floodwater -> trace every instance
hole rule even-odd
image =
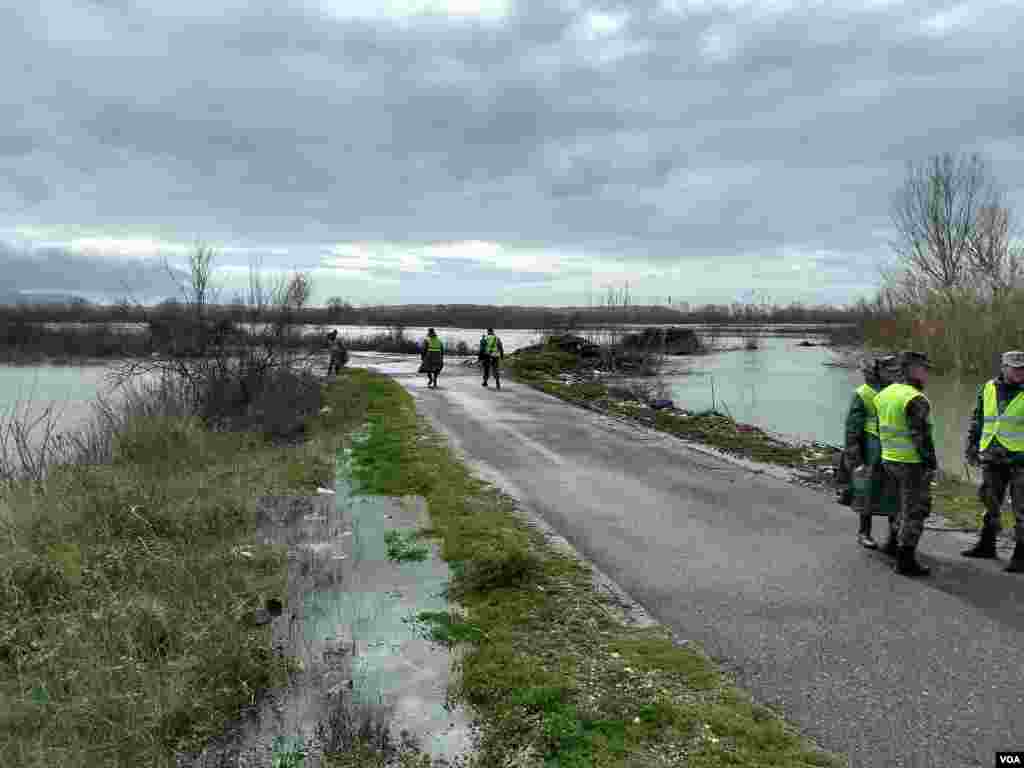
[[[739,349],[702,356],[669,358],[665,379],[671,398],[687,409],[719,408],[741,421],[787,436],[841,445],[844,417],[854,390],[863,381],[858,371],[825,365],[835,357],[829,347],[801,347],[804,336],[774,336],[758,333],[759,349],[751,351]],[[81,423],[88,412],[88,403],[99,392],[111,392],[102,379],[109,364],[98,366],[0,366],[0,418],[18,400],[31,400],[35,409],[45,402],[54,403],[66,411],[58,426],[67,430]],[[962,469],[963,443],[978,386],[988,377],[978,376],[934,376],[928,386],[928,397],[932,401],[936,443],[942,469],[959,474]],[[502,330],[500,334],[507,353],[539,341],[540,331]],[[480,339],[480,329],[443,328],[438,331],[449,346],[464,340],[473,350]],[[344,336],[372,335],[391,331],[385,326],[330,326]],[[721,335],[716,342],[731,347],[742,346],[742,337]],[[373,353],[352,353],[350,365],[375,359]],[[405,333],[415,339],[424,336],[427,328],[407,327]],[[823,337],[807,336],[808,341],[821,342]],[[692,325],[701,334],[708,326]],[[602,332],[582,332],[590,337]]]
[[[299,765],[315,768],[326,751],[343,751],[358,733],[375,735],[377,743],[415,744],[434,766],[457,766],[473,749],[473,731],[465,710],[447,703],[452,653],[428,640],[416,617],[421,611],[442,612],[451,609],[443,594],[450,574],[433,543],[422,562],[396,563],[388,559],[386,536],[390,531],[411,532],[430,524],[425,499],[414,497],[392,498],[362,494],[351,480],[352,454],[348,448],[339,456],[334,489],[323,489],[316,497],[286,496],[263,497],[257,506],[259,536],[263,543],[285,547],[288,554],[288,584],[283,613],[271,622],[275,647],[302,664],[286,689],[275,691],[199,755],[179,756],[178,766],[182,767]],[[355,437],[356,446],[366,437],[364,433]]]
[[[694,410],[716,407],[736,419],[785,436],[842,446],[844,421],[854,391],[864,380],[859,371],[825,364],[835,361],[835,354],[825,346],[801,347],[802,338],[761,336],[759,349],[751,351],[740,349],[703,356],[670,358],[668,374],[664,377],[672,399],[681,407]],[[986,380],[985,376],[935,376],[930,379],[926,393],[932,405],[933,434],[941,467],[946,472],[962,473],[964,442],[978,387]],[[740,339],[727,337],[721,340],[728,345],[741,346]],[[823,339],[811,336],[806,339],[814,343]]]
[[[28,424],[43,416],[46,410],[50,409],[56,432],[74,432],[83,429],[90,421],[97,398],[102,396],[109,401],[116,402],[122,390],[109,376],[115,365],[109,362],[73,366],[61,365],[0,365],[0,428],[14,418]],[[29,433],[29,444],[37,448],[44,436],[44,424],[40,422]]]

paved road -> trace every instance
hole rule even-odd
[[[956,555],[969,536],[927,531],[921,543],[922,560],[934,567],[931,580],[917,581],[894,575],[884,557],[854,546],[855,517],[819,493],[688,448],[676,439],[616,422],[510,382],[500,392],[482,388],[476,374],[448,365],[437,390],[429,390],[411,362],[381,364],[378,369],[393,374],[414,396],[417,406],[484,472],[545,520],[656,617],[684,638],[698,641],[759,701],[780,707],[787,718],[824,747],[847,754],[852,767],[959,768],[993,765],[996,749],[1024,749],[1024,578],[1002,573],[1000,564],[967,560]]]

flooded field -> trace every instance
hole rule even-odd
[[[684,407],[696,409],[716,407],[731,414],[737,420],[797,438],[841,444],[844,417],[854,388],[862,382],[859,372],[826,364],[834,360],[834,353],[825,346],[800,346],[806,340],[819,345],[825,338],[819,335],[795,335],[796,325],[781,335],[770,335],[771,328],[750,328],[735,336],[737,329],[718,327],[714,342],[733,350],[695,357],[669,357],[664,378],[671,397]],[[47,403],[62,409],[61,428],[72,429],[88,415],[88,404],[100,392],[110,394],[113,390],[103,376],[112,363],[89,366],[0,366],[0,416],[18,401],[30,402],[34,412]],[[946,471],[961,472],[963,443],[977,388],[988,376],[933,376],[927,393],[934,409],[935,436],[941,465]],[[510,330],[500,332],[507,353],[537,342],[541,336],[540,331]],[[439,333],[450,346],[462,340],[475,349],[481,329],[443,328]],[[374,335],[392,330],[383,326],[329,326],[348,336]],[[374,353],[353,353],[351,364],[356,366],[375,359]],[[757,350],[740,349],[751,334],[758,337]],[[407,328],[404,333],[414,339],[426,334],[426,328]],[[706,333],[707,326],[692,326],[700,333]]]

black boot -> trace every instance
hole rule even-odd
[[[900,546],[897,563],[895,567],[896,573],[910,577],[918,577],[930,575],[930,568],[919,563],[915,556],[915,547],[909,546]]]
[[[1010,562],[1004,570],[1011,573],[1024,573],[1024,543],[1018,541],[1015,546]]]
[[[978,542],[972,547],[961,552],[962,556],[972,558],[976,558],[993,559],[997,558],[996,547],[996,530],[988,525],[982,528]]]
[[[895,558],[899,553],[898,533],[890,529],[890,531],[886,542],[881,551],[885,554]]]

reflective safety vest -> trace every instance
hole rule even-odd
[[[864,382],[856,391],[863,403],[867,412],[867,419],[864,426],[864,432],[872,435],[877,438],[879,435],[878,429],[879,423],[877,410],[875,400],[879,393],[869,385]]]
[[[432,337],[428,336],[426,340],[427,346],[428,351],[433,352],[440,352],[444,349],[440,338],[436,336]]]
[[[989,380],[983,390],[983,426],[980,442],[980,450],[985,450],[995,436],[999,441],[1010,452],[1024,452],[1024,392],[1018,394],[1007,406],[1002,414],[998,414],[998,404],[997,389],[994,380]]]
[[[921,463],[922,459],[912,440],[906,415],[906,407],[915,397],[925,397],[921,391],[910,385],[902,383],[894,383],[885,388],[876,396],[874,404],[877,410],[879,425],[879,435],[882,447],[882,460],[903,463]]]
[[[498,340],[496,335],[490,334],[485,337],[485,352],[490,356],[498,356]]]

